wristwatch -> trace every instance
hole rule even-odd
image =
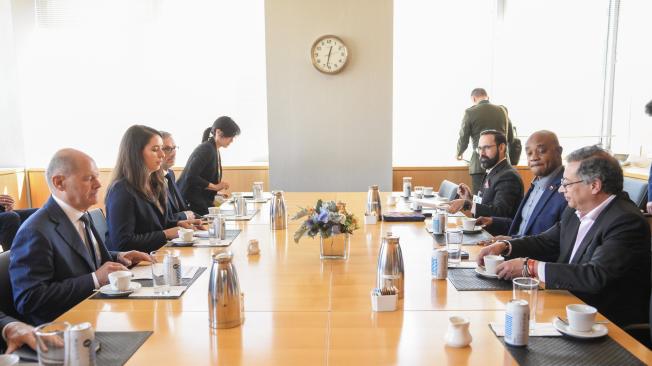
[[[501,240],[496,242],[502,242],[506,244],[506,246],[504,250],[500,253],[503,257],[508,256],[510,253],[511,255],[511,244],[509,241],[505,240]]]

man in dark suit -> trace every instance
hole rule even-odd
[[[98,179],[99,173],[94,161],[87,154],[71,149],[64,149],[57,152],[50,162],[45,175],[52,195],[47,203],[27,220],[18,231],[11,252],[9,269],[16,310],[29,323],[37,325],[53,320],[92,294],[93,290],[109,283],[108,278],[109,273],[120,270],[126,270],[128,266],[151,258],[147,254],[135,251],[125,252],[109,252],[94,227],[87,212],[88,208],[97,203],[97,195],[101,184]]]
[[[170,133],[164,131],[160,131],[163,141],[163,145],[162,149],[165,155],[162,163],[161,164],[161,169],[165,176],[167,187],[167,193],[168,200],[167,204],[168,208],[168,214],[171,215],[172,221],[194,219],[195,217],[194,213],[188,209],[187,205],[180,192],[176,183],[176,179],[174,173],[171,169],[175,165],[176,153],[178,148],[173,137]]]
[[[518,207],[523,197],[523,185],[520,176],[510,164],[506,156],[507,146],[506,136],[501,132],[494,130],[487,130],[482,132],[480,136],[478,150],[481,166],[487,171],[482,183],[482,187],[477,195],[473,194],[468,186],[463,183],[459,185],[458,192],[460,198],[450,202],[449,212],[455,212],[462,210],[470,210],[475,217],[486,216],[496,216],[513,218]]]
[[[26,221],[28,217],[36,211],[36,209],[30,209],[16,210],[14,209],[15,201],[10,195],[0,195],[0,244],[5,252],[6,251],[10,250],[15,235],[22,222]]]
[[[529,167],[535,178],[520,205],[513,219],[508,217],[479,217],[477,223],[486,225],[486,229],[494,235],[499,235],[490,242],[518,237],[538,234],[547,230],[560,220],[563,213],[567,206],[567,202],[562,194],[558,192],[564,170],[562,163],[562,149],[556,135],[552,132],[543,130],[533,133],[526,143],[525,149]]]
[[[0,343],[0,353],[12,353],[24,344],[26,344],[33,349],[36,349],[36,340],[33,332],[34,328],[7,315],[0,311],[0,330],[1,334]]]
[[[536,277],[545,283],[547,289],[566,289],[585,302],[595,307],[604,315],[621,327],[633,323],[644,323],[648,321],[651,261],[650,244],[650,230],[640,211],[622,191],[623,173],[617,161],[605,151],[598,147],[593,146],[580,149],[570,154],[559,191],[563,193],[569,206],[562,215],[561,221],[542,234],[498,242],[482,249],[477,260],[482,265],[484,256],[490,254],[503,254],[509,259],[497,268],[499,277],[508,279],[523,276]]]
[[[469,171],[472,181],[472,191],[475,195],[481,188],[485,172],[485,168],[481,166],[477,149],[481,132],[485,130],[496,130],[501,132],[506,135],[509,143],[514,140],[512,124],[507,115],[505,107],[495,105],[489,102],[489,98],[484,88],[476,88],[471,92],[472,107],[466,109],[460,130],[457,148],[457,159],[462,160],[470,139],[472,140],[472,144],[473,152],[470,160]]]

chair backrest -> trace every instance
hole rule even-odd
[[[101,208],[98,208],[87,211],[91,217],[94,226],[98,233],[101,237],[103,241],[106,241],[106,236],[108,232],[108,226],[103,212]]]
[[[10,251],[6,251],[1,253],[0,254],[0,310],[6,314],[15,317],[18,315],[14,307],[13,298],[9,273]]]
[[[644,180],[640,179],[625,177],[623,181],[623,191],[628,193],[630,199],[641,209],[645,209],[648,198],[647,196],[648,182]]]
[[[456,198],[457,194],[458,185],[454,183],[447,180],[443,180],[439,188],[438,192],[439,196],[443,198],[447,198],[450,200],[452,200]]]

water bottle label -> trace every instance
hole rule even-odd
[[[431,257],[431,275],[433,276],[437,276],[438,268],[438,261],[436,255],[436,254]]]

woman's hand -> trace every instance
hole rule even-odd
[[[216,192],[218,192],[222,190],[228,190],[229,188],[230,187],[228,182],[224,181],[221,182],[216,184],[210,183],[207,189],[212,190]]]
[[[193,219],[191,220],[181,220],[177,222],[177,225],[183,228],[188,229],[193,229],[200,228],[202,224],[201,223],[201,219]]]

